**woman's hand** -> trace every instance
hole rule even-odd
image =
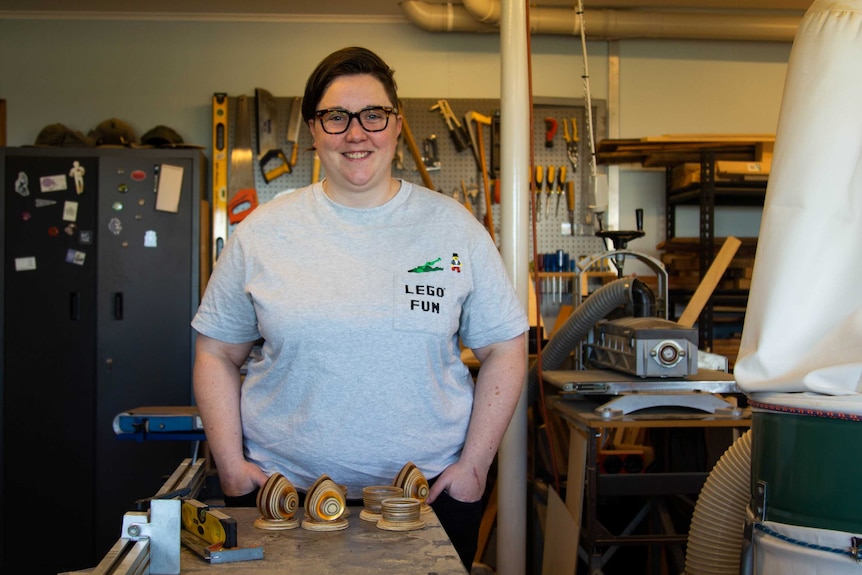
[[[429,505],[434,502],[441,492],[446,491],[450,497],[456,500],[467,503],[479,501],[484,493],[488,473],[479,473],[472,465],[459,461],[444,470],[431,487],[426,501]]]
[[[244,461],[229,470],[223,469],[218,470],[219,479],[223,493],[226,495],[235,497],[245,495],[264,485],[269,477],[256,465],[247,461]]]

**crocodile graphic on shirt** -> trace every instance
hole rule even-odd
[[[442,258],[438,258],[433,260],[409,270],[408,269],[408,273],[425,273],[435,271],[442,271],[444,268],[434,265],[441,261]]]

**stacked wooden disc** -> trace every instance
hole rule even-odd
[[[381,517],[377,523],[377,527],[381,529],[393,531],[403,531],[414,530],[424,528],[425,523],[420,517],[420,513],[421,503],[418,499],[405,497],[385,498],[381,504]]]
[[[324,474],[319,477],[308,491],[305,500],[305,517],[300,525],[305,529],[315,531],[333,531],[347,528],[349,522],[343,515],[346,508],[346,500],[342,490],[334,481]]]
[[[425,504],[430,488],[427,480],[419,469],[412,462],[408,462],[401,470],[394,481],[393,485],[401,488],[403,492],[403,497],[416,499],[420,501],[422,512],[429,512],[431,509],[429,505]]]
[[[375,522],[379,521],[382,516],[382,502],[384,499],[403,496],[403,489],[397,486],[379,485],[377,486],[368,486],[363,488],[362,496],[363,498],[363,508],[360,514],[360,518],[367,521]]]
[[[292,529],[299,526],[299,522],[294,516],[298,508],[299,496],[293,485],[281,473],[274,473],[258,493],[256,503],[261,516],[254,522],[254,526],[261,529],[274,530]]]
[[[342,484],[338,484],[339,489],[341,490],[346,502],[348,494],[348,487]],[[345,506],[344,511],[342,517],[346,518],[350,516],[350,511],[348,506]]]

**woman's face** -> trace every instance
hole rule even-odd
[[[367,132],[360,124],[357,118],[351,118],[347,131],[339,135],[324,132],[320,118],[309,122],[310,131],[326,177],[326,192],[335,200],[348,205],[362,206],[377,205],[388,200],[390,196],[391,166],[401,128],[401,118],[394,113],[389,116],[388,126],[381,132]],[[333,81],[324,93],[316,109],[337,109],[355,112],[371,107],[379,106],[390,108],[396,106],[389,99],[382,84],[370,74],[340,76]]]

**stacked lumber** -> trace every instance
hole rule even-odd
[[[738,168],[744,170],[762,172],[763,165],[758,169],[749,167],[746,162],[758,162],[771,163],[772,151],[776,136],[768,134],[689,134],[685,135],[667,135],[634,139],[607,139],[600,142],[596,154],[597,164],[625,164],[634,163],[649,167],[664,167],[686,163],[700,164],[702,151],[713,151],[721,155],[722,161],[743,162]]]
[[[665,266],[668,276],[668,288],[672,290],[695,290],[701,281],[700,272],[700,238],[678,237],[659,243],[657,249],[661,251],[659,259]],[[757,238],[740,238],[742,243],[722,277],[716,289],[722,290],[749,289],[751,280],[757,243]],[[717,253],[726,238],[714,238],[713,254]]]

